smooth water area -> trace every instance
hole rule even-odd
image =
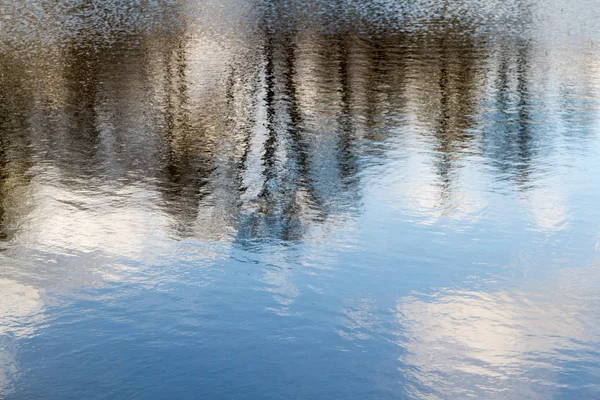
[[[0,399],[600,399],[600,4],[595,0],[314,0],[227,0],[223,1],[133,0],[4,0],[0,5]]]

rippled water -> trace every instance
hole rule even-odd
[[[0,5],[0,399],[178,398],[241,399],[597,399],[600,395],[600,11],[597,0],[394,0],[271,0],[186,1],[182,0],[4,0]]]

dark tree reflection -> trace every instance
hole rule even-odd
[[[211,149],[206,140],[206,134],[196,115],[194,115],[188,90],[188,64],[185,38],[181,36],[163,43],[164,49],[164,114],[166,143],[168,143],[168,156],[165,168],[166,185],[162,189],[168,205],[167,209],[174,213],[180,235],[190,233],[192,223],[197,215],[200,199],[207,194],[206,187],[212,168]]]
[[[34,100],[26,87],[26,81],[22,73],[23,65],[8,55],[0,54],[0,194],[0,241],[10,241],[18,230],[22,215],[17,209],[27,201],[24,197],[29,180],[28,170],[32,164],[27,119],[34,106]]]

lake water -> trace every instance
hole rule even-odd
[[[0,399],[600,399],[600,4],[595,0],[319,0],[308,2],[297,0],[133,0],[4,0],[0,5]]]

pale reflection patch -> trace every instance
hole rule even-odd
[[[589,356],[589,349],[600,340],[597,306],[593,296],[598,279],[596,267],[559,273],[553,282],[548,282],[548,287],[490,291],[459,289],[444,289],[429,296],[421,295],[407,296],[399,301],[396,308],[396,316],[406,331],[400,343],[408,351],[400,360],[408,366],[403,370],[415,381],[415,390],[419,398],[457,398],[474,397],[491,399],[548,398],[561,389],[559,374],[573,361],[585,362]]]
[[[543,231],[550,232],[558,231],[567,228],[569,223],[569,212],[568,201],[562,191],[560,183],[550,187],[544,188],[536,188],[531,191],[528,197],[529,208],[533,221],[537,228]]]
[[[69,187],[65,185],[51,184],[40,179],[31,192],[34,201],[38,206],[30,217],[31,225],[26,233],[19,240],[33,243],[40,248],[68,252],[74,249],[84,252],[102,251],[106,254],[128,257],[139,257],[150,245],[151,233],[164,230],[167,221],[156,212],[155,200],[156,194],[139,187],[131,187],[107,186],[94,193],[81,186]]]

